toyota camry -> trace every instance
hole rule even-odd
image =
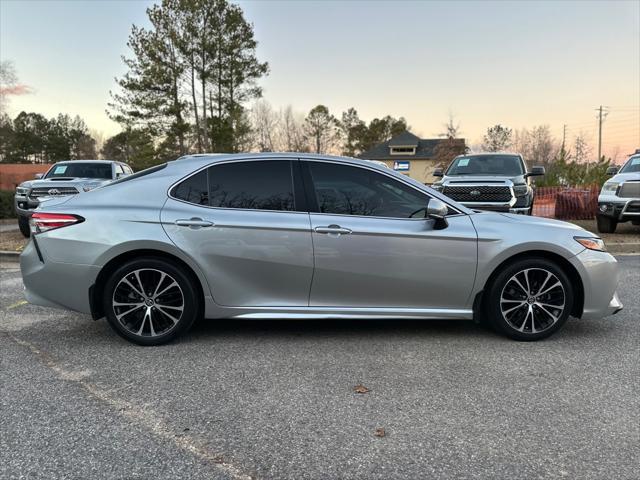
[[[126,339],[145,346],[165,343],[184,333],[197,318],[389,318],[473,320],[484,322],[506,336],[519,340],[539,340],[559,330],[568,318],[598,319],[623,309],[616,293],[618,274],[616,259],[606,252],[602,239],[572,224],[543,218],[470,210],[438,192],[384,166],[363,160],[315,155],[273,154],[192,155],[139,172],[83,194],[54,199],[34,212],[31,219],[32,238],[20,258],[27,300],[33,304],[70,309],[106,319],[117,333]]]

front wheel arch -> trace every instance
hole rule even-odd
[[[496,277],[502,270],[512,263],[520,260],[527,259],[542,258],[556,263],[567,275],[571,281],[574,292],[573,304],[570,313],[573,317],[579,318],[582,316],[584,305],[584,288],[582,280],[578,272],[572,264],[562,256],[552,252],[541,250],[533,250],[531,251],[521,252],[506,259],[495,268],[487,279],[482,290],[477,294],[473,304],[474,318],[481,318],[483,311],[483,304],[485,296]]]
[[[98,275],[95,284],[90,287],[89,292],[89,298],[92,317],[95,321],[105,316],[102,301],[104,288],[109,277],[124,263],[132,259],[146,257],[163,259],[172,262],[183,269],[191,277],[193,284],[197,286],[197,295],[199,299],[200,308],[204,310],[204,293],[201,282],[196,274],[188,264],[179,258],[164,251],[149,249],[141,249],[125,252],[115,257],[105,264]]]

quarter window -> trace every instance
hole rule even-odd
[[[209,205],[209,201],[207,175],[207,170],[203,170],[186,179],[173,189],[172,194],[176,199],[182,200],[190,203],[207,206]]]
[[[294,211],[294,195],[291,162],[282,160],[266,160],[264,161],[256,161],[236,162],[211,166],[209,170],[209,202],[212,207],[247,209]]]
[[[308,162],[314,187],[319,210],[322,213],[399,218],[413,218],[425,216],[425,210],[429,197],[387,176],[364,168],[320,162]]]

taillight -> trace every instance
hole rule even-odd
[[[41,233],[50,230],[72,225],[83,222],[84,218],[76,215],[51,213],[34,213],[31,217],[32,233]]]

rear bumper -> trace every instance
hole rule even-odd
[[[586,319],[599,319],[619,312],[623,307],[617,295],[616,289],[618,284],[619,275],[617,262],[613,256],[607,253],[589,250],[585,250],[569,260],[578,272],[582,280],[584,291],[584,303],[581,318]]]
[[[29,242],[20,256],[20,263],[26,298],[28,302],[36,305],[74,310],[83,313],[91,313],[89,294],[89,286],[94,284],[100,269],[99,266],[52,262],[45,257],[41,261],[33,241]]]

